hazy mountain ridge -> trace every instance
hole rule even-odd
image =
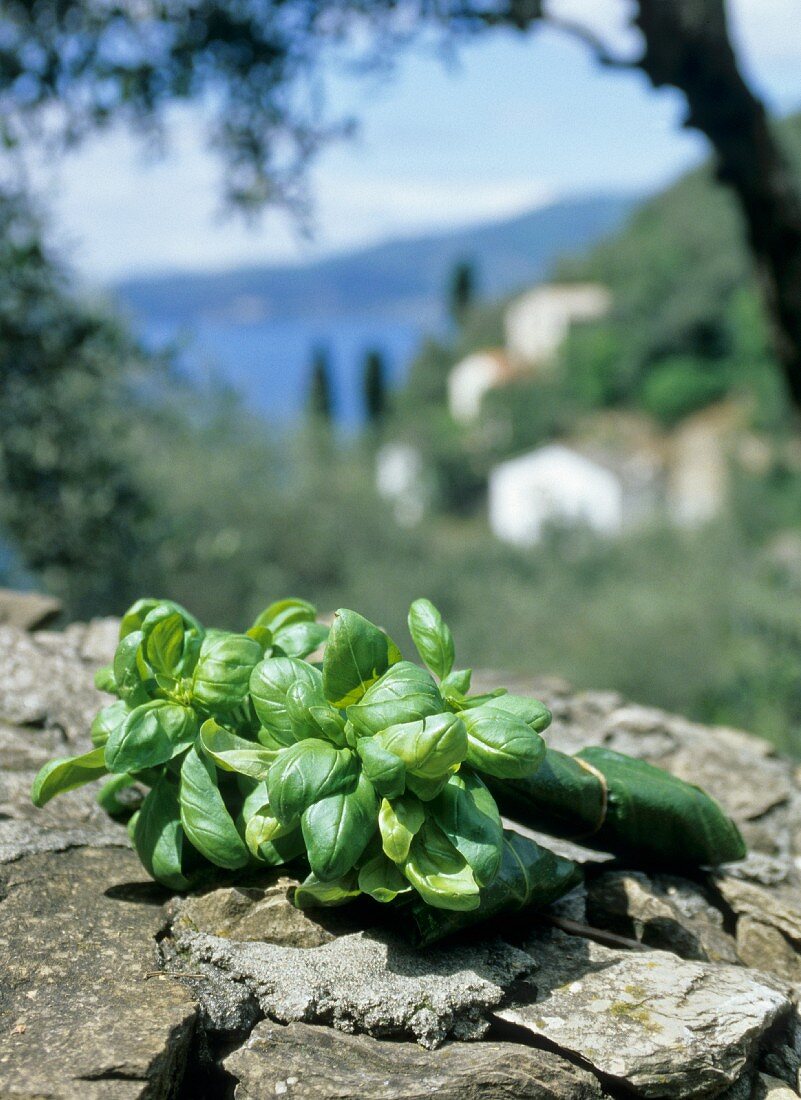
[[[237,324],[257,323],[276,318],[333,318],[339,315],[381,314],[385,319],[433,322],[440,316],[444,284],[454,263],[465,258],[477,261],[481,294],[490,298],[543,278],[559,257],[582,251],[619,228],[639,200],[631,195],[601,195],[559,201],[512,218],[451,231],[390,241],[300,266],[284,265],[240,268],[229,272],[204,274],[170,274],[126,280],[114,288],[121,301],[134,314],[151,322],[192,324],[200,320]]]

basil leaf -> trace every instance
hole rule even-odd
[[[124,723],[130,712],[129,708],[125,702],[119,700],[101,709],[95,717],[90,728],[91,740],[96,747],[101,747],[106,743],[113,732]]]
[[[259,744],[240,737],[221,726],[213,719],[209,719],[201,726],[199,739],[201,747],[208,758],[222,770],[246,775],[259,780],[265,779],[275,755]]]
[[[296,831],[300,834],[297,825],[285,825],[272,815],[268,801],[248,819],[245,830],[245,843],[254,856],[258,856],[260,847],[265,844],[270,843],[281,837]]]
[[[105,761],[110,772],[135,772],[164,763],[188,747],[194,740],[197,734],[197,717],[190,708],[163,700],[154,700],[143,704],[130,711],[125,721],[112,732],[105,746]]]
[[[142,629],[146,617],[154,610],[159,607],[166,607],[172,612],[177,612],[182,618],[186,624],[202,634],[203,630],[199,621],[178,603],[168,600],[146,597],[138,600],[128,609],[121,620],[119,636],[121,640],[128,635]]]
[[[406,786],[408,791],[424,802],[434,799],[446,786],[453,772],[448,772],[435,779],[423,778],[407,772],[406,779]]]
[[[476,769],[498,778],[519,778],[535,773],[542,762],[545,752],[545,745],[541,737],[520,719],[511,714],[498,710],[495,704],[485,705],[460,713],[467,731],[468,743],[467,762]]]
[[[414,888],[427,903],[436,908],[463,911],[477,909],[480,903],[480,891],[469,865],[439,828],[430,821],[426,821],[413,840],[408,858],[401,867],[402,872]]]
[[[156,673],[176,679],[180,676],[184,645],[184,621],[181,615],[166,604],[160,604],[145,616],[142,626],[143,649],[146,660]]]
[[[472,670],[454,670],[441,680],[440,690],[444,698],[449,702],[461,701],[469,693],[472,676]]]
[[[442,791],[429,805],[429,812],[438,826],[468,863],[479,886],[486,886],[493,880],[498,872],[502,858],[503,828],[498,808],[489,790],[479,777],[467,770],[463,770],[452,777]]]
[[[103,692],[110,694],[117,694],[117,686],[112,665],[106,665],[97,670],[94,675],[94,685],[97,690]]]
[[[415,645],[423,661],[433,673],[442,679],[451,673],[454,661],[454,643],[450,629],[444,622],[437,608],[428,599],[420,598],[412,603],[408,617],[409,630]]]
[[[305,739],[282,751],[270,768],[267,780],[270,805],[274,814],[280,821],[288,824],[297,820],[308,807],[322,798],[352,789],[356,786],[357,770],[353,754],[347,749],[338,750],[328,743],[317,739]]]
[[[138,706],[149,698],[148,684],[153,679],[141,652],[142,632],[138,630],[126,635],[118,644],[113,663],[113,672],[117,695],[132,707]]]
[[[409,662],[402,661],[396,664],[366,691],[360,702],[347,707],[347,717],[360,735],[374,734],[393,725],[410,722],[440,713],[446,708],[435,682],[427,671]]]
[[[263,655],[258,642],[244,634],[223,633],[205,637],[193,675],[192,691],[193,699],[207,707],[228,710],[241,704],[246,699],[251,674]]]
[[[339,878],[322,882],[313,872],[294,890],[293,902],[298,908],[303,909],[318,907],[332,907],[344,904],[359,896],[360,892],[355,872],[351,872]]]
[[[411,888],[410,884],[393,863],[382,854],[378,854],[363,865],[358,874],[358,885],[361,891],[369,895],[379,902],[386,903],[393,901],[399,894],[410,892]]]
[[[317,612],[315,606],[307,601],[302,599],[293,597],[274,602],[270,605],[258,616],[253,625],[255,627],[266,627],[274,634],[283,628],[299,622],[314,622]]]
[[[313,687],[305,681],[299,681],[292,685],[287,692],[286,705],[294,736],[299,741],[309,737],[319,738],[330,741],[338,747],[345,747],[345,722],[340,713],[327,702],[320,687]]]
[[[137,783],[137,777],[129,774],[123,773],[114,776],[103,785],[97,795],[97,803],[111,816],[129,815],[143,799],[137,796],[137,792],[131,792],[132,796],[129,800],[119,799],[120,792],[128,790]]]
[[[182,825],[188,839],[199,852],[215,865],[233,870],[245,866],[249,860],[249,853],[225,805],[217,783],[215,765],[198,751],[195,745],[186,755],[181,768],[180,793],[180,813]]]
[[[401,654],[397,646],[384,632],[357,613],[347,609],[340,609],[336,613],[330,632],[323,661],[323,687],[326,698],[336,707],[344,709],[357,702],[371,685],[392,666],[401,660]]]
[[[331,795],[311,805],[302,815],[301,826],[311,869],[319,880],[326,881],[339,878],[354,867],[376,830],[377,798],[368,780],[360,773],[355,790]]]
[[[383,748],[371,736],[357,739],[356,750],[361,760],[364,772],[378,794],[386,798],[394,798],[403,794],[406,784],[406,767],[399,757]]]
[[[269,629],[263,626],[253,626],[246,631],[246,635],[254,639],[259,645],[262,651],[262,656],[272,645],[273,635]]]
[[[408,772],[425,779],[438,779],[463,761],[468,749],[467,733],[463,722],[457,715],[447,712],[417,721],[391,726],[375,735],[374,741],[381,747],[399,757],[403,762]]]
[[[82,786],[107,774],[103,747],[98,747],[87,753],[73,757],[50,761],[43,766],[35,777],[32,788],[31,798],[34,805],[40,808],[55,796]]]
[[[326,640],[329,634],[329,627],[323,624],[314,622],[300,622],[282,628],[274,634],[274,643],[279,646],[287,656],[302,658],[306,657],[320,647]]]
[[[296,740],[291,719],[287,710],[287,695],[290,688],[298,682],[305,683],[317,691],[322,691],[322,677],[320,672],[310,664],[292,657],[273,657],[262,661],[253,669],[249,685],[251,696],[256,713],[263,726],[272,732],[280,742],[291,743]]]
[[[542,703],[536,699],[507,693],[494,699],[486,701],[482,704],[485,709],[491,709],[514,716],[522,721],[537,733],[549,727],[552,717],[550,710]]]
[[[176,784],[165,776],[149,792],[136,816],[132,831],[132,838],[140,859],[151,877],[171,889],[180,890],[188,889],[190,882],[182,868],[185,837],[180,818],[178,788]]]
[[[411,796],[390,800],[383,798],[378,817],[379,830],[381,835],[383,851],[388,858],[397,864],[407,860],[412,840],[425,821],[425,811],[420,802]]]

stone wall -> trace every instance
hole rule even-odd
[[[379,1100],[646,1097],[788,1098],[800,1095],[801,1035],[797,1006],[801,982],[801,787],[796,769],[759,740],[735,730],[705,728],[607,693],[575,694],[561,681],[523,681],[508,686],[544,697],[555,713],[549,743],[569,751],[597,742],[643,758],[708,788],[737,820],[752,850],[745,863],[685,877],[644,872],[567,842],[552,844],[585,863],[587,884],[545,914],[495,922],[477,935],[419,955],[385,927],[359,929],[347,909],[331,911],[319,920],[293,909],[287,898],[292,876],[274,873],[237,880],[205,894],[179,900],[146,879],[122,829],[100,813],[88,788],[63,796],[36,812],[27,797],[38,766],[55,754],[83,751],[98,697],[91,673],[113,650],[117,624],[110,619],[55,632],[0,625],[0,1080],[0,1097],[118,1100],[236,1096],[240,1100],[279,1096],[312,1100]],[[485,674],[485,686],[503,679]]]

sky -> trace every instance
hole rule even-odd
[[[707,149],[702,137],[681,129],[682,99],[670,91],[655,93],[642,75],[600,69],[582,45],[552,30],[531,35],[491,34],[461,49],[456,63],[448,64],[422,48],[402,57],[391,77],[331,78],[330,112],[355,115],[359,123],[356,138],[327,148],[313,169],[314,235],[306,240],[286,214],[269,211],[254,225],[221,213],[218,161],[205,147],[202,110],[183,108],[169,116],[167,154],[153,158],[137,137],[121,130],[104,133],[58,164],[39,169],[38,181],[49,202],[55,239],[83,278],[100,286],[129,275],[175,270],[208,271],[262,263],[296,263],[381,240],[505,217],[568,195],[616,191],[644,193],[660,188],[703,157]],[[782,113],[801,107],[801,20],[798,0],[729,0],[736,45],[748,77],[774,110]],[[621,52],[636,49],[637,38],[626,28],[627,0],[551,0],[551,9],[585,20]]]

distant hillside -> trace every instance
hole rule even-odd
[[[189,325],[202,321],[237,324],[287,318],[317,320],[345,315],[379,315],[386,320],[435,323],[439,317],[444,286],[454,263],[465,258],[477,262],[482,293],[492,298],[543,277],[560,256],[584,251],[605,235],[619,228],[636,203],[631,196],[603,195],[588,198],[564,200],[510,219],[458,230],[393,241],[302,266],[251,267],[218,274],[199,275],[179,274],[140,278],[119,284],[116,290],[124,305],[150,324]]]

